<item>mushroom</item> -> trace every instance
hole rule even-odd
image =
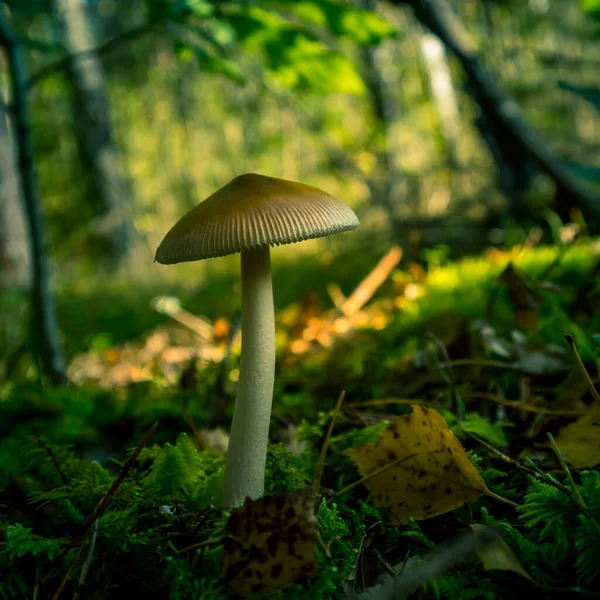
[[[360,224],[355,214],[348,206],[324,191],[299,183],[256,174],[244,174],[234,179],[186,214],[172,227],[158,247],[155,260],[162,264],[171,264],[241,253],[242,350],[238,383],[226,463],[223,503],[227,508],[240,506],[247,498],[256,499],[264,495],[264,479],[275,370],[275,328],[270,256],[270,246],[288,244],[354,229]]]

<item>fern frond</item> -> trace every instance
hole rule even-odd
[[[580,492],[591,514],[596,520],[598,522],[600,522],[600,471],[583,471],[581,474],[581,481]]]
[[[575,501],[561,490],[547,483],[530,478],[530,484],[523,503],[518,510],[521,514],[527,528],[541,528],[538,535],[539,541],[555,540],[557,544],[557,552],[564,552],[570,545],[570,536],[577,525],[577,516],[579,508]]]
[[[161,452],[154,460],[149,474],[144,480],[144,486],[165,501],[180,499],[191,494],[197,483],[198,474],[189,464],[180,449],[176,446],[166,443]]]
[[[588,586],[592,584],[598,584],[600,581],[600,570],[598,566],[600,559],[600,533],[597,528],[597,525],[585,515],[579,515],[579,525],[574,533],[575,545],[578,555],[575,564],[579,584]]]
[[[28,555],[38,556],[43,555],[52,559],[58,554],[60,546],[58,541],[46,539],[32,539],[31,529],[23,527],[21,524],[9,525],[5,533],[6,545],[3,550],[11,560]]]

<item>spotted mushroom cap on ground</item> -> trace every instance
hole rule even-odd
[[[259,247],[288,244],[354,229],[360,224],[353,211],[345,204],[329,194],[314,187],[282,179],[255,174],[245,174],[235,178],[182,217],[166,235],[157,250],[155,260],[162,264],[172,264],[228,255]]]

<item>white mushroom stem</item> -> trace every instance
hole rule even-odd
[[[242,316],[242,348],[239,378],[226,462],[223,504],[228,508],[240,506],[246,498],[257,499],[264,495],[264,478],[274,382],[275,360],[275,331],[273,297],[269,246],[241,252]]]

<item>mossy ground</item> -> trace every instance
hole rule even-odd
[[[591,403],[563,336],[570,332],[591,375],[597,378],[600,350],[593,338],[600,330],[597,242],[588,240],[564,250],[552,246],[448,263],[439,255],[429,254],[425,277],[416,270],[396,271],[370,304],[370,321],[324,348],[315,343],[300,355],[289,351],[298,323],[304,325],[301,305],[290,305],[291,297],[278,302],[278,366],[266,484],[269,495],[302,489],[311,483],[336,398],[345,389],[347,408],[339,415],[330,443],[321,486],[327,491],[318,513],[318,573],[307,582],[274,596],[288,599],[340,597],[373,584],[389,564],[396,569],[476,523],[496,525],[536,584],[507,571],[487,571],[475,560],[428,583],[414,597],[463,598],[503,598],[522,592],[544,597],[600,595],[600,532],[600,477],[596,469],[573,470],[574,488],[546,444],[546,432],[556,433],[575,417],[564,416],[571,410],[583,411]],[[62,597],[99,598],[147,597],[176,599],[229,597],[221,577],[222,550],[218,543],[178,555],[184,547],[219,537],[228,514],[219,508],[224,458],[217,450],[197,451],[182,409],[182,403],[195,423],[228,428],[235,387],[234,376],[217,388],[219,365],[204,365],[174,386],[160,376],[111,390],[88,384],[53,389],[38,382],[33,369],[25,364],[0,389],[0,597],[29,598],[39,582],[38,598],[52,598],[63,584]],[[517,510],[486,497],[442,516],[401,527],[386,526],[382,510],[374,507],[363,485],[341,495],[335,493],[360,477],[343,450],[374,440],[403,398],[425,403],[442,412],[476,464],[490,490],[522,506]],[[143,334],[164,319],[147,309],[147,299],[90,303],[85,312],[74,308],[82,299],[74,294],[62,298],[63,314],[70,305],[74,319],[65,322],[70,356],[93,347],[100,353],[117,343]],[[552,282],[535,288],[539,295],[537,323],[516,339],[514,302],[498,277],[511,258],[530,284]],[[157,429],[92,529],[85,526],[139,441],[156,420]],[[474,441],[472,433],[524,464],[531,458],[547,476],[538,480]],[[488,324],[497,343],[516,346],[521,358],[506,360],[484,345],[478,323]],[[526,386],[530,405],[558,413],[528,412],[492,400],[522,397]],[[240,345],[234,345],[226,364],[228,375],[236,371]],[[233,296],[220,309],[230,316],[236,306]],[[217,295],[205,311],[218,316]],[[289,431],[295,432],[294,452],[290,452]],[[559,490],[547,477],[565,485],[568,493]],[[455,363],[449,370],[443,352]],[[356,405],[378,399],[380,405]]]

